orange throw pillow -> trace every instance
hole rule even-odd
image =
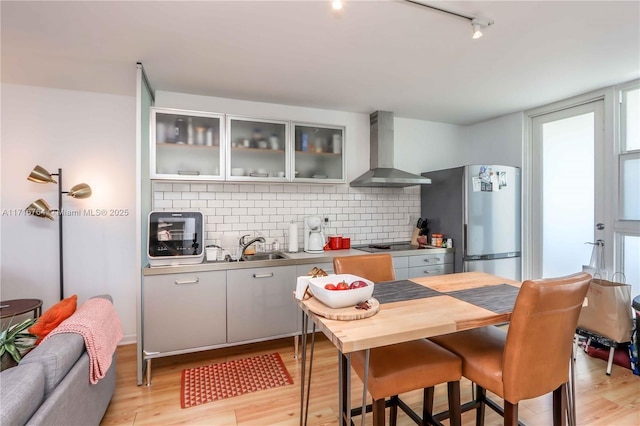
[[[35,343],[38,344],[54,329],[62,322],[69,317],[75,312],[77,305],[77,295],[73,295],[68,298],[62,300],[54,305],[45,312],[29,330],[29,332],[38,336],[38,340]]]

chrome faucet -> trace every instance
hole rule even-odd
[[[255,242],[266,243],[266,242],[265,238],[261,236],[254,238],[247,242],[245,242],[245,237],[251,236],[249,235],[251,234],[246,234],[241,237],[239,241],[241,252],[239,257],[238,260],[243,259],[245,256],[245,252],[247,248]]]

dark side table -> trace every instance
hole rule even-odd
[[[0,301],[0,319],[23,314],[33,311],[34,315],[34,318],[38,318],[42,313],[42,300],[38,299],[13,299],[15,300]]]

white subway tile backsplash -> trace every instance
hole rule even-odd
[[[190,184],[190,191],[195,192],[200,192],[207,191],[207,184],[201,183],[194,183]]]
[[[181,195],[181,199],[186,200],[196,200],[199,198],[199,194],[196,192],[182,192]]]
[[[182,199],[181,193],[179,192],[164,192],[164,197],[162,197],[166,200],[178,200]]]
[[[190,206],[190,201],[188,200],[173,200],[173,208],[178,208],[182,209],[189,208]]]
[[[213,192],[199,192],[198,195],[199,199],[204,200],[211,200],[216,199],[216,194]]]
[[[377,242],[409,241],[413,230],[410,219],[420,217],[420,188],[352,188],[347,185],[272,184],[153,182],[153,209],[192,209],[202,211],[205,216],[206,244],[214,243],[222,234],[232,232],[254,234],[261,232],[271,244],[276,237],[282,246],[285,242],[289,222],[293,219],[299,226],[299,248],[303,243],[303,221],[306,216],[317,215],[330,218],[324,232],[349,236],[353,245]]]
[[[247,198],[247,193],[239,192],[232,194],[232,199],[235,200],[246,200]]]
[[[153,201],[153,208],[154,210],[158,210],[168,208],[172,208],[173,204],[171,200],[166,200],[158,199]]]
[[[174,183],[173,185],[173,189],[171,189],[175,192],[179,192],[190,191],[190,184],[188,183]]]

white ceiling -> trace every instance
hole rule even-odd
[[[133,95],[135,62],[142,61],[153,89],[364,113],[380,109],[393,111],[396,116],[467,125],[640,77],[640,1],[435,1],[429,3],[466,14],[486,16],[496,21],[479,40],[472,40],[469,21],[396,0],[368,1],[347,0],[341,15],[331,12],[329,1],[169,1],[1,2],[2,82]]]

